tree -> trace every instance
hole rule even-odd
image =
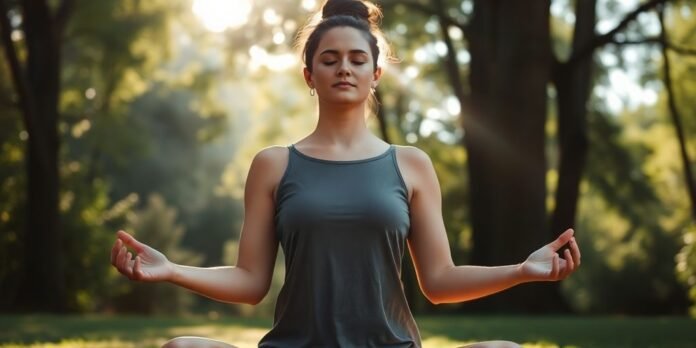
[[[60,249],[62,243],[58,207],[58,190],[59,186],[58,159],[59,144],[58,135],[58,100],[60,89],[60,74],[62,37],[65,25],[72,11],[73,0],[62,0],[54,10],[48,1],[26,0],[9,8],[7,0],[0,2],[0,25],[2,29],[3,44],[20,104],[25,128],[28,134],[26,163],[27,177],[27,202],[25,230],[23,239],[24,275],[20,289],[17,306],[23,309],[34,310],[65,311],[64,266]],[[19,53],[12,38],[14,30],[10,23],[10,16],[14,20],[21,18],[25,52]],[[22,63],[20,56],[27,57]]]
[[[439,1],[428,2],[384,2],[385,9],[397,11],[400,6],[406,6],[427,17],[436,18],[441,27],[440,38],[447,47],[447,54],[442,57],[450,88],[462,106],[461,121],[465,132],[463,144],[467,150],[474,251],[470,262],[487,265],[518,262],[536,245],[550,240],[566,228],[574,225],[580,181],[582,176],[587,148],[587,106],[592,80],[593,52],[604,45],[617,40],[617,36],[641,14],[665,2],[658,0],[647,1],[628,14],[611,30],[601,35],[596,33],[596,1],[575,1],[575,27],[569,57],[564,60],[557,57],[551,47],[549,1],[529,3],[509,1]],[[554,85],[557,95],[559,154],[559,179],[555,194],[555,205],[549,219],[546,210],[546,174],[548,165],[544,143],[549,84]],[[557,284],[548,284],[539,289],[528,286],[495,297],[510,299],[502,306],[506,309],[563,310],[562,302],[548,299],[560,299]],[[471,60],[467,70],[458,62],[451,28],[462,29]],[[468,89],[464,82],[468,76]]]
[[[136,88],[138,72],[146,71],[161,51],[142,44],[148,39],[160,43],[167,33],[166,11],[177,7],[169,2],[107,1],[91,2],[26,0],[22,1],[2,0],[0,4],[0,25],[5,58],[12,76],[13,88],[26,137],[26,149],[22,155],[26,168],[26,207],[17,210],[25,212],[24,232],[17,235],[19,266],[10,269],[8,286],[9,302],[14,310],[59,312],[78,309],[80,292],[103,286],[103,268],[96,264],[98,252],[77,247],[81,242],[98,241],[92,248],[99,248],[107,239],[102,233],[100,215],[107,210],[106,184],[94,163],[100,154],[96,145],[88,156],[79,153],[77,144],[86,139],[78,139],[92,127],[99,130],[103,121],[114,120],[113,116],[124,112],[123,103],[143,91]],[[92,269],[77,276],[64,272],[69,268],[83,268],[85,262],[92,263]],[[82,277],[92,277],[95,284],[85,285]]]

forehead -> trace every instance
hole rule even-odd
[[[316,56],[327,50],[334,50],[340,53],[347,53],[351,51],[360,50],[366,52],[371,55],[369,44],[363,33],[359,30],[351,27],[336,27],[329,30],[324,34],[317,47]]]

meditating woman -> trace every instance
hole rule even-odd
[[[260,347],[421,347],[421,341],[418,329],[407,303],[401,281],[401,262],[407,245],[410,250],[421,290],[432,303],[446,303],[466,301],[486,296],[526,282],[562,280],[580,266],[580,252],[570,229],[517,264],[492,267],[453,264],[442,216],[440,187],[432,164],[427,154],[415,147],[390,145],[371,133],[366,124],[367,105],[382,74],[379,57],[385,52],[377,21],[382,14],[373,3],[356,0],[328,0],[322,8],[320,21],[303,29],[304,77],[311,95],[318,99],[318,122],[313,132],[290,146],[275,146],[261,150],[252,161],[246,182],[244,222],[240,237],[238,262],[235,266],[203,268],[173,264],[161,253],[120,230],[110,255],[112,264],[128,278],[140,281],[167,281],[221,302],[256,304],[268,293],[279,244],[284,249],[286,268],[285,280],[277,301],[273,328],[258,342]],[[231,347],[226,343],[200,337],[179,337],[166,342],[165,347]],[[516,347],[515,342],[491,341],[474,344],[481,347]],[[556,251],[569,244],[561,259]]]

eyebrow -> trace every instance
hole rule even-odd
[[[332,49],[328,49],[320,53],[320,55],[329,54],[339,54],[339,51],[337,50]],[[368,54],[366,51],[358,49],[354,49],[349,51],[350,54],[363,54],[367,55]]]

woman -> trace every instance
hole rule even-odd
[[[290,147],[270,147],[259,152],[252,161],[245,188],[245,211],[237,266],[208,268],[187,267],[169,262],[164,255],[120,230],[112,251],[112,263],[121,273],[134,280],[171,282],[218,301],[257,304],[268,292],[279,243],[286,256],[286,279],[277,301],[273,328],[261,340],[259,347],[339,346],[344,347],[382,346],[417,347],[421,345],[418,329],[406,301],[400,280],[401,262],[406,244],[410,249],[421,290],[432,303],[447,303],[471,300],[492,294],[524,282],[561,280],[571,273],[580,265],[580,253],[571,230],[564,232],[558,239],[534,252],[522,264],[493,267],[457,266],[453,264],[442,218],[440,189],[432,163],[424,152],[414,147],[389,145],[370,133],[366,124],[366,105],[382,74],[378,61],[381,38],[376,22],[380,15],[379,10],[369,2],[354,0],[330,0],[323,6],[321,22],[304,31],[308,36],[304,45],[304,77],[312,95],[318,96],[319,116],[316,130]],[[230,347],[224,343],[199,337],[179,337],[166,343],[165,347]],[[513,347],[513,342],[496,341],[477,343],[482,347]],[[556,252],[567,243],[568,247],[562,260]],[[126,247],[134,248],[135,256]]]

